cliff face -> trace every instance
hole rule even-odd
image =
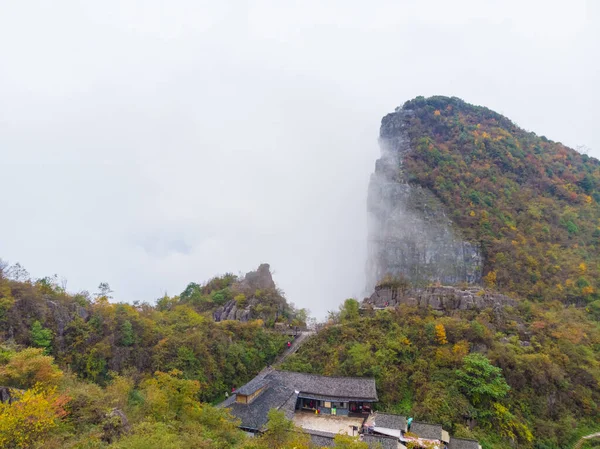
[[[380,134],[381,157],[376,163],[375,171],[371,177],[368,196],[368,245],[369,257],[367,265],[367,291],[372,291],[379,280],[388,274],[396,276],[401,275],[414,284],[437,282],[444,284],[477,283],[481,280],[482,257],[478,248],[465,240],[459,230],[454,227],[445,212],[442,203],[431,191],[409,183],[409,177],[403,163],[405,156],[412,150],[407,132],[406,120],[410,117],[411,111],[400,109],[383,118]]]
[[[377,288],[369,298],[365,298],[362,304],[362,308],[372,307],[376,308],[395,307],[402,304],[425,308],[430,307],[435,310],[446,311],[461,310],[493,308],[516,305],[516,300],[496,292],[482,290],[478,287],[462,288],[447,286],[440,287],[414,288],[405,289],[388,287]]]
[[[245,277],[232,285],[232,290],[237,294],[242,294],[244,299],[239,301],[234,299],[228,301],[222,306],[216,309],[213,313],[213,319],[218,322],[228,320],[238,320],[244,322],[259,318],[267,321],[271,319],[275,322],[281,316],[292,313],[285,299],[278,291],[272,277],[269,264],[261,264],[257,270],[246,273]]]

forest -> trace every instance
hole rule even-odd
[[[563,145],[519,128],[507,118],[485,107],[473,106],[459,99],[439,96],[427,98],[418,97],[405,103],[403,108],[411,113],[406,121],[412,151],[407,154],[404,163],[411,182],[429,189],[437,195],[446,207],[449,216],[469,240],[479,245],[484,255],[485,284],[516,297],[539,301],[559,300],[566,303],[589,307],[591,313],[600,314],[598,283],[600,272],[600,162]]]
[[[455,311],[449,314],[433,310],[406,306],[383,310],[360,309],[357,300],[347,299],[338,313],[332,314],[329,325],[284,362],[284,369],[328,375],[372,376],[376,379],[379,398],[378,409],[413,417],[417,420],[442,424],[453,436],[478,439],[485,449],[498,449],[513,446],[524,448],[549,449],[566,448],[588,430],[597,431],[600,418],[600,328],[597,321],[591,319],[585,310],[554,301],[543,304],[525,300],[513,308]]]
[[[274,413],[269,423],[269,429],[262,438],[249,438],[237,428],[236,420],[226,411],[215,406],[233,388],[243,385],[281,353],[288,337],[274,330],[275,317],[270,326],[262,320],[213,322],[211,311],[215,306],[232,299],[243,302],[237,287],[247,290],[248,286],[231,274],[216,277],[203,284],[191,283],[181,295],[160,298],[155,305],[112,302],[109,284],[101,284],[95,295],[84,292],[75,295],[67,294],[54,277],[31,280],[23,267],[2,263],[0,267],[0,387],[8,389],[14,402],[0,402],[0,448],[107,448],[116,449],[235,448],[256,449],[297,447],[308,449],[310,439],[281,415]],[[252,293],[262,300],[261,314],[279,308],[278,321],[301,326],[306,312],[295,310],[277,290]],[[339,448],[365,448],[354,440],[340,437]]]

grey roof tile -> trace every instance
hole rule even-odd
[[[250,404],[244,404],[235,402],[230,406],[232,414],[241,420],[240,427],[255,430],[261,430],[268,420],[268,412],[273,408],[278,409],[290,399],[294,394],[293,390],[283,385],[271,385]]]
[[[398,449],[398,442],[399,442],[397,438],[380,436],[366,434],[362,436],[362,440],[368,444],[369,448],[377,448],[379,443],[382,449]]]
[[[378,400],[375,382],[373,378],[333,377],[301,373],[281,371],[273,371],[266,378],[275,378],[289,385],[293,385],[295,389],[304,394],[311,393],[331,398],[344,398],[353,400],[376,401]]]
[[[327,447],[334,447],[334,441],[335,435],[334,433],[318,431],[314,430],[306,429],[305,432],[309,434],[311,438],[311,445],[316,448]]]
[[[293,416],[297,397],[299,392],[312,394],[332,399],[337,398],[345,400],[377,401],[377,396],[374,379],[363,378],[331,377],[309,374],[281,371],[272,371],[262,379],[255,379],[242,387],[236,392],[242,394],[251,394],[266,385],[266,388],[249,405],[235,402],[235,394],[223,403],[223,407],[230,407],[233,415],[242,420],[241,427],[260,431],[267,421],[267,415],[270,409],[274,408],[283,410],[289,419]]]
[[[254,393],[258,390],[268,385],[268,380],[263,378],[255,378],[246,384],[236,391],[236,394],[245,395],[250,395]]]
[[[438,424],[425,423],[421,422],[413,421],[410,428],[410,432],[415,434],[422,438],[427,439],[438,440],[442,440],[442,426]]]
[[[407,420],[405,416],[400,415],[376,412],[371,420],[374,427],[380,427],[405,431],[407,430]]]
[[[479,442],[475,440],[451,437],[450,441],[448,444],[448,449],[479,449]]]

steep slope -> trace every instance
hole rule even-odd
[[[380,396],[379,408],[412,416],[416,419],[442,423],[454,435],[478,439],[486,449],[513,447],[549,449],[570,448],[581,435],[596,431],[600,413],[600,308],[597,293],[600,256],[597,243],[600,236],[600,162],[559,144],[520,129],[508,119],[486,108],[473,106],[455,97],[418,97],[382,119],[380,138],[382,153],[369,187],[369,287],[376,286],[362,304],[349,298],[326,327],[284,363],[287,369],[333,375],[375,376]]]
[[[413,284],[425,284],[435,281],[445,284],[476,283],[481,280],[481,255],[477,246],[466,241],[461,231],[451,223],[440,200],[428,189],[409,182],[409,174],[405,169],[404,160],[411,151],[408,127],[412,111],[399,110],[396,114],[382,124],[380,140],[381,156],[371,177],[367,201],[369,233],[368,245],[369,257],[367,265],[367,292],[371,292],[378,282],[387,275],[402,275]]]
[[[468,267],[477,268],[478,248],[482,256],[484,280],[488,285],[518,296],[537,300],[557,299],[581,305],[597,301],[600,254],[598,247],[600,235],[600,162],[565,146],[521,129],[506,118],[486,108],[471,105],[457,98],[439,97],[418,97],[383,118],[381,127],[382,157],[375,175],[382,172],[379,165],[386,165],[387,202],[377,214],[379,223],[387,223],[383,228],[372,228],[370,239],[384,242],[373,252],[371,281],[387,271],[413,278],[412,271],[433,260],[428,276],[431,280],[477,280],[468,275]],[[415,233],[431,240],[429,245],[411,253],[407,242],[415,240],[417,248],[422,238],[413,238]],[[402,209],[417,212],[414,224],[402,224]],[[408,227],[412,229],[404,240],[387,237]],[[443,205],[442,212],[429,213],[431,197],[434,203]],[[445,266],[453,261],[454,269],[447,276]],[[411,207],[402,205],[413,198],[418,205]],[[372,200],[369,205],[372,215],[378,204]],[[452,222],[451,226],[444,222],[446,215]],[[591,307],[599,308],[600,303],[596,302]]]

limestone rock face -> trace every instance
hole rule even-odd
[[[278,316],[283,313],[287,306],[285,299],[279,293],[273,280],[269,264],[263,263],[254,271],[248,272],[242,280],[233,284],[232,289],[236,294],[241,293],[248,299],[241,307],[236,300],[230,300],[213,312],[213,319],[218,322],[228,320],[236,320],[244,322],[259,318],[264,319],[272,318],[276,320]],[[256,296],[258,293],[260,297]]]
[[[240,308],[235,300],[230,300],[221,307],[219,307],[213,314],[214,321],[236,320],[246,322],[254,318],[252,313],[252,309],[258,302],[257,298],[252,298],[248,303],[246,307]]]
[[[270,270],[270,264],[264,263],[259,266],[257,270],[246,273],[244,278],[233,287],[238,291],[251,294],[257,290],[262,290],[275,289],[276,287],[275,283],[273,280]]]
[[[377,288],[371,296],[363,301],[362,308],[372,307],[377,308],[393,307],[403,304],[420,307],[430,307],[436,310],[445,311],[493,308],[491,309],[507,306],[516,306],[516,301],[510,297],[497,293],[483,290],[478,287],[460,288],[448,286],[440,287],[412,288],[405,289],[393,288]]]
[[[387,275],[402,276],[414,284],[437,282],[443,284],[478,283],[481,279],[482,258],[478,247],[466,241],[447,216],[441,202],[431,191],[409,183],[409,176],[404,167],[404,158],[411,150],[409,138],[406,129],[406,122],[412,112],[400,109],[382,119],[380,134],[381,156],[370,179],[367,205],[369,233],[368,238],[367,291],[372,291],[379,280]]]

